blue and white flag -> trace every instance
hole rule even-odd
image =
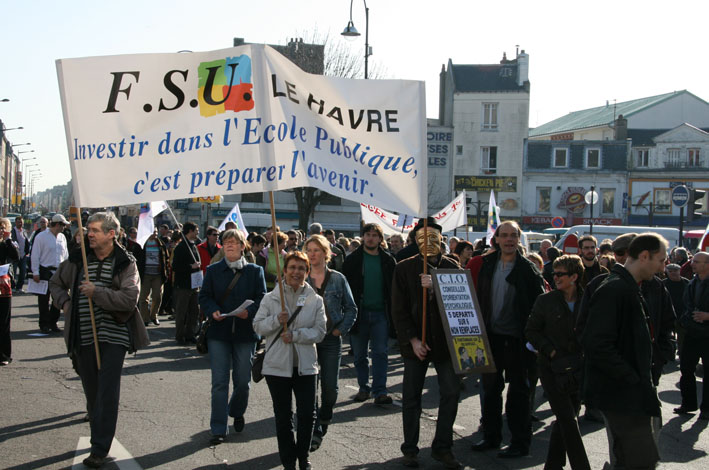
[[[225,230],[225,227],[228,222],[234,222],[237,226],[237,230],[241,231],[245,237],[249,235],[245,227],[239,207],[237,202],[232,209],[226,217],[222,222],[218,228],[219,232]]]
[[[138,231],[136,240],[143,248],[148,238],[152,235],[155,229],[155,226],[153,218],[163,211],[169,208],[165,201],[157,201],[148,203],[142,204],[141,203],[138,226]]]
[[[400,214],[397,219],[395,226],[395,227],[399,227],[402,228],[414,224],[415,217],[410,215],[402,214]]]

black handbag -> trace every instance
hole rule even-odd
[[[257,350],[254,356],[251,369],[253,382],[257,383],[260,382],[264,377],[262,373],[263,364],[265,357],[266,353],[275,343],[280,337],[280,335],[275,338],[267,348],[262,348]],[[290,326],[291,324],[300,312],[303,306],[299,306],[287,322],[287,326]]]
[[[207,333],[208,329],[212,321],[211,317],[201,322],[196,338],[196,349],[199,354],[208,354]],[[241,272],[237,272],[219,301],[220,307],[229,295],[241,276]]]

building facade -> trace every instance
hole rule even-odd
[[[490,191],[495,191],[502,218],[520,220],[522,213],[522,186],[524,141],[528,134],[530,89],[529,72],[529,56],[522,50],[510,61],[504,55],[499,64],[483,65],[456,65],[450,60],[442,69],[440,76],[439,124],[453,129],[452,161],[453,189],[456,193],[466,189],[469,205],[469,224],[476,226],[484,223]]]

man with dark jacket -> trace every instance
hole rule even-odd
[[[134,257],[114,241],[120,226],[115,214],[98,211],[88,219],[88,233],[89,247],[86,258],[88,267],[89,279],[85,279],[81,253],[79,249],[75,249],[69,258],[61,264],[51,279],[49,285],[55,305],[63,309],[65,320],[64,334],[69,354],[76,359],[76,367],[81,379],[86,398],[91,428],[91,453],[83,462],[86,467],[101,468],[110,449],[115,432],[119,405],[120,380],[125,354],[150,344],[146,332],[137,312],[136,306],[140,288],[138,272]],[[89,298],[93,304],[93,320],[90,315]],[[97,346],[100,353],[100,367],[96,355]],[[91,325],[95,323],[97,343]]]
[[[651,418],[660,416],[660,405],[652,375],[653,343],[653,330],[648,307],[640,291],[640,282],[652,279],[655,274],[662,271],[666,257],[667,241],[653,232],[636,236],[629,245],[625,265],[616,264],[609,275],[600,285],[590,300],[589,313],[581,339],[586,361],[583,394],[587,404],[600,410],[604,416],[617,465],[629,468],[653,468],[659,459],[657,445],[653,435]]]
[[[584,273],[580,283],[581,288],[585,289],[587,284],[594,278],[600,274],[609,273],[608,269],[600,265],[597,258],[597,239],[591,235],[583,235],[578,241],[579,250],[584,267]]]
[[[709,253],[699,252],[692,258],[692,268],[696,275],[687,288],[684,299],[686,307],[680,322],[686,331],[680,354],[680,367],[681,371],[680,386],[682,398],[681,406],[673,411],[678,414],[686,414],[697,410],[697,399],[695,370],[700,358],[701,358],[705,372],[709,365]],[[705,378],[702,387],[702,398],[699,419],[704,420],[709,420],[709,388]]]
[[[482,422],[485,438],[472,446],[474,451],[482,451],[499,447],[502,440],[502,394],[506,381],[509,382],[506,407],[508,424],[512,437],[509,447],[497,455],[503,458],[510,458],[528,455],[531,441],[531,416],[529,404],[530,389],[527,377],[528,368],[535,359],[527,349],[524,331],[531,309],[538,295],[544,292],[543,278],[534,265],[518,252],[521,230],[516,222],[506,220],[497,227],[493,241],[494,251],[483,256],[477,273],[472,274],[478,279],[476,287],[479,302],[497,372],[482,374],[483,396]]]
[[[199,231],[197,225],[192,222],[185,222],[183,226],[182,240],[174,249],[172,265],[174,276],[174,284],[175,322],[176,327],[175,338],[179,344],[194,343],[197,325],[198,309],[198,291],[201,286],[201,268],[200,256],[195,242]]]
[[[357,319],[351,331],[352,346],[354,354],[354,363],[357,373],[359,391],[355,396],[355,401],[363,402],[370,398],[370,391],[374,398],[375,404],[392,404],[392,399],[387,395],[386,383],[388,363],[388,353],[387,348],[391,310],[391,288],[395,259],[380,246],[384,238],[382,229],[378,224],[370,223],[362,228],[362,245],[345,259],[342,271],[350,285],[354,299],[358,307]],[[368,351],[371,346],[372,384],[370,389],[369,382],[369,368]]]
[[[395,267],[392,289],[392,314],[404,363],[403,392],[402,406],[404,441],[400,448],[404,456],[402,462],[405,466],[418,467],[418,446],[421,409],[421,395],[429,364],[433,362],[438,377],[439,405],[436,431],[432,446],[432,458],[444,463],[446,468],[457,469],[460,465],[451,452],[453,427],[457,413],[460,390],[460,377],[455,374],[437,302],[433,294],[431,274],[423,275],[423,256],[419,255],[404,260]],[[435,269],[460,269],[459,264],[454,259],[441,254],[441,227],[430,217],[427,228],[428,242],[428,273]],[[423,287],[427,287],[426,325],[426,342],[422,344]],[[414,229],[421,253],[423,252],[424,240],[423,219]]]

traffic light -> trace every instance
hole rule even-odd
[[[689,198],[687,206],[687,222],[691,222],[702,217],[703,202],[705,197],[706,191],[696,189],[692,189],[689,193]]]

